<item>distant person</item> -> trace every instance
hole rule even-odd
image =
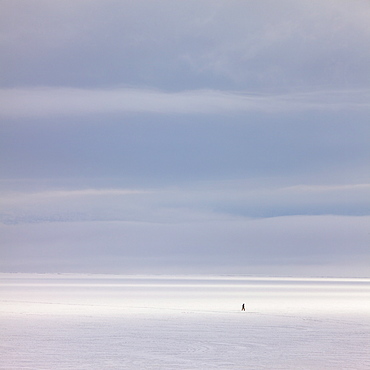
[[[245,311],[245,305],[243,302],[242,306],[241,311]]]

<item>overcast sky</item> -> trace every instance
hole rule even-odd
[[[0,0],[0,160],[1,220],[0,272],[23,272],[160,273],[188,273],[338,276],[370,276],[370,3],[366,0],[260,0],[256,1],[208,0],[181,1],[123,0]]]

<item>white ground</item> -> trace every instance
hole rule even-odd
[[[217,369],[320,369],[353,370],[370,369],[370,280],[294,279],[220,278],[137,278],[110,276],[72,276],[8,275],[2,274],[0,278],[0,369],[46,369]],[[246,312],[240,312],[242,302],[246,304]]]

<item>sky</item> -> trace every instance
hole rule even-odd
[[[152,274],[209,274],[341,276],[370,277],[370,3],[366,0],[243,0],[191,0],[185,1],[119,0],[0,0],[0,272]]]

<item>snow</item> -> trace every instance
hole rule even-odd
[[[355,370],[370,369],[370,279],[297,279],[237,277],[114,276],[74,275],[39,275],[1,274],[0,279],[0,369],[186,369],[348,369]],[[241,311],[242,302],[246,304],[246,312]]]

